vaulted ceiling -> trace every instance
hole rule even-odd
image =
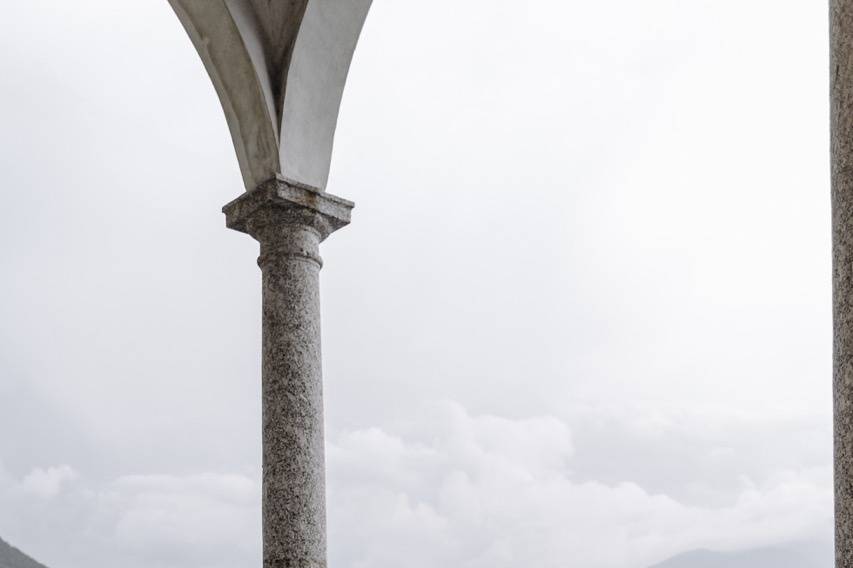
[[[250,0],[260,28],[265,52],[268,58],[267,62],[272,80],[272,87],[276,112],[281,116],[287,71],[299,29],[308,4],[308,0]]]
[[[252,189],[276,175],[323,190],[328,178],[334,134],[342,95],[354,50],[372,0],[169,0],[191,39],[213,83],[223,107],[247,190]]]

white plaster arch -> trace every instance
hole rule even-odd
[[[337,117],[352,57],[372,0],[282,0],[272,3],[267,0],[169,0],[200,56],[217,92],[224,111],[247,191],[276,176],[324,191],[328,178]]]

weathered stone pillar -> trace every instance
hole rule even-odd
[[[319,272],[322,265],[318,246],[329,234],[349,223],[352,203],[313,189],[293,184],[277,178],[240,197],[223,208],[228,227],[252,235],[260,244],[259,265],[262,271],[263,317],[262,370],[263,428],[263,567],[268,568],[326,568],[325,485],[319,284]]]
[[[833,354],[835,498],[836,564],[837,568],[853,568],[853,0],[830,0],[831,69],[832,230],[833,234]]]

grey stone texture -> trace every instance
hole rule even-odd
[[[837,568],[853,568],[853,0],[830,0],[831,82],[832,229],[833,239],[833,353],[835,497],[836,563]]]
[[[319,285],[319,274],[322,264],[318,245],[331,233],[349,222],[353,203],[276,177],[225,206],[226,226],[249,234],[260,243],[259,265],[262,271],[262,314],[263,336],[262,360],[263,436],[263,567],[268,568],[326,568],[325,476]]]

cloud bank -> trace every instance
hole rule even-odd
[[[579,479],[574,470],[577,455],[571,425],[551,415],[518,419],[471,413],[457,403],[427,405],[419,414],[391,429],[375,427],[336,432],[328,445],[330,554],[332,565],[372,568],[455,566],[467,568],[508,568],[526,564],[546,567],[643,568],[673,555],[698,548],[738,550],[826,536],[831,520],[831,471],[824,466],[774,471],[758,481],[743,475],[730,501],[721,507],[691,504],[632,482],[610,483]],[[20,546],[49,536],[56,547],[40,555],[58,566],[143,566],[223,568],[260,561],[260,495],[258,472],[122,476],[101,486],[63,465],[36,469],[19,479],[4,473],[0,490],[0,508],[15,511],[17,521],[0,526]]]

